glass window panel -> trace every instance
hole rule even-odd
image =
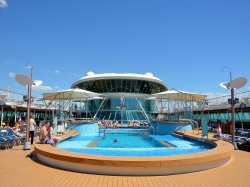
[[[136,85],[134,91],[135,93],[139,93],[139,89],[141,84],[141,81],[139,79],[136,83]]]
[[[117,92],[122,92],[122,80],[118,80],[120,79],[116,80],[117,88]]]
[[[126,121],[127,121],[127,115],[126,111],[122,111],[123,116],[123,120]]]
[[[99,81],[93,81],[93,88],[94,92],[99,93],[97,82]]]
[[[140,87],[140,88],[139,91],[140,89],[139,93],[143,93],[145,82],[146,81],[142,81]]]
[[[102,80],[101,84],[102,82],[103,93],[106,93],[107,91],[107,89],[106,80]]]
[[[122,80],[122,92],[126,92],[126,84],[127,84],[126,80]]]
[[[133,120],[134,122],[134,120],[138,120],[137,116],[136,116],[135,112],[131,112]]]
[[[120,121],[121,119],[121,113],[122,112],[118,111],[116,113],[116,120]]]
[[[106,92],[112,92],[112,86],[110,80],[104,80],[106,89],[105,93]]]
[[[147,94],[147,90],[149,89],[149,83],[150,82],[146,81],[144,87],[143,93]]]
[[[103,93],[102,85],[101,84],[102,80],[99,80],[96,82],[97,86],[98,93]]]
[[[109,92],[107,84],[108,85],[110,85],[110,81],[108,80],[104,80],[104,85],[103,85],[105,89],[105,92]]]
[[[137,83],[138,81],[137,80],[134,80],[132,81],[131,92],[134,93],[136,92]]]
[[[132,91],[130,91],[131,85],[131,80],[127,80],[127,83],[126,92],[128,92],[128,93]]]
[[[113,110],[111,113],[110,120],[115,120],[115,112]]]
[[[117,85],[116,84],[116,80],[110,80],[111,84],[112,91],[110,92],[116,92]]]

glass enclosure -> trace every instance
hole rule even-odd
[[[74,88],[78,88],[98,93],[114,93],[118,92],[129,93],[153,94],[160,92],[167,91],[167,89],[164,85],[157,83],[149,81],[141,80],[118,79],[117,79],[109,79],[105,80],[95,80],[83,82],[80,83],[75,85]]]

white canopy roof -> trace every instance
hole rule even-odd
[[[70,89],[66,90],[62,90],[54,92],[42,94],[45,96],[41,99],[46,100],[56,100],[54,99],[63,100],[82,99],[93,99],[97,98],[100,99],[101,94],[96,93],[81,89]]]
[[[206,99],[206,95],[194,93],[188,92],[177,90],[171,90],[163,92],[162,92],[155,94],[153,94],[151,95],[157,99],[169,100],[182,101],[187,101],[204,102]],[[152,97],[151,98],[152,100]]]
[[[153,75],[152,73],[148,72],[144,74],[126,73],[108,73],[96,74],[93,72],[88,72],[86,76],[83,77],[76,82],[70,87],[72,88],[77,87],[78,84],[82,82],[92,81],[101,80],[114,80],[118,79],[118,80],[122,79],[133,80],[141,80],[150,81],[161,84],[162,85],[168,89],[168,86],[161,80]]]

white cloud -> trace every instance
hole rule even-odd
[[[47,70],[50,74],[51,73],[59,75],[61,74],[60,70],[53,70],[49,69]]]
[[[56,71],[52,71],[56,74],[59,75],[60,73],[60,71],[58,70],[54,70]]]
[[[26,65],[26,69],[31,69],[32,67],[32,65]]]
[[[10,72],[8,73],[9,77],[13,77],[11,78],[15,77],[16,74],[12,72]],[[0,0],[0,1],[1,1],[2,0]]]
[[[34,86],[31,88],[35,91],[41,92],[45,92],[53,90],[51,87],[47,86],[43,86],[39,85],[41,86]]]
[[[61,87],[59,86],[55,86],[54,89],[59,89]]]
[[[7,7],[8,5],[7,6],[7,1],[5,0],[0,0],[0,7],[3,8]]]

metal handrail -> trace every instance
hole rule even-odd
[[[194,124],[196,124],[198,131],[198,135],[199,133],[199,126],[198,122],[192,119],[179,119],[179,121],[187,121],[191,123],[193,127],[193,135],[194,133]]]

